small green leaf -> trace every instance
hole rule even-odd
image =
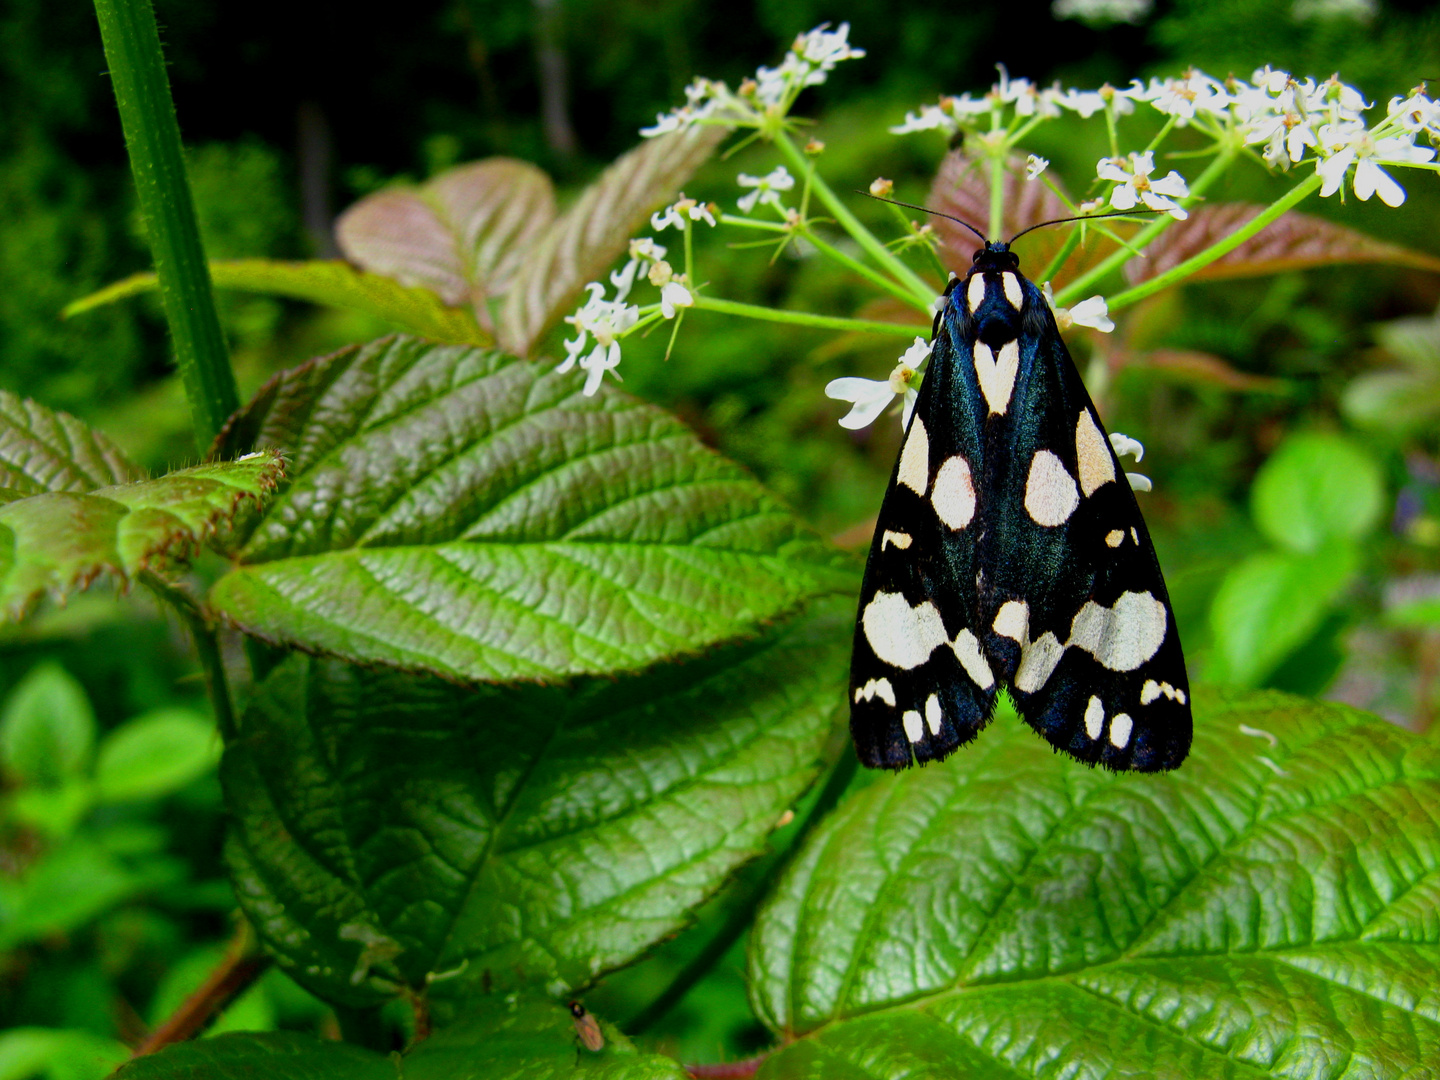
[[[438,681],[292,656],[260,686],[243,722],[244,737],[227,747],[221,775],[233,821],[227,853],[240,902],[255,929],[291,976],[324,999],[363,1007],[427,985],[438,1016],[495,988],[526,984],[553,994],[582,988],[676,931],[735,868],[760,852],[770,831],[816,775],[841,706],[854,602],[836,599],[761,639],[712,650],[700,658],[617,679],[587,679],[557,687],[517,684],[466,689]]]
[[[410,331],[443,342],[490,345],[490,336],[481,330],[467,308],[450,306],[428,289],[407,286],[382,275],[358,271],[342,261],[290,262],[258,259],[210,262],[211,281],[217,287],[284,297],[368,314]],[[159,288],[155,274],[146,272],[135,274],[68,305],[61,313],[67,318]]]
[[[55,661],[45,661],[33,667],[6,699],[0,718],[0,761],[8,772],[27,783],[53,786],[86,773],[96,734],[95,717],[85,689]]]
[[[0,1080],[30,1080],[42,1076],[49,1080],[101,1080],[131,1055],[129,1049],[122,1044],[96,1035],[89,1031],[27,1027],[0,1032]]]
[[[101,847],[78,835],[43,856],[17,879],[0,879],[0,951],[52,934],[72,932],[140,890],[144,884]]]
[[[1252,512],[1258,527],[1274,543],[1293,552],[1312,553],[1333,542],[1357,540],[1376,525],[1383,510],[1384,487],[1378,463],[1357,442],[1338,434],[1311,432],[1289,436],[1262,466],[1255,479],[1251,493]]]
[[[646,227],[650,213],[676,192],[733,129],[723,125],[703,125],[649,139],[614,162],[563,214],[532,242],[508,289],[499,328],[499,344],[519,355],[528,356],[574,304],[587,282],[598,280],[626,250],[630,238]]]
[[[1440,413],[1440,379],[1434,375],[1401,369],[1394,369],[1368,373],[1358,376],[1345,387],[1340,400],[1341,408],[1347,418],[1357,425],[1390,434],[1415,430],[1433,422]]]
[[[809,839],[760,915],[750,945],[751,996],[765,1023],[794,1042],[765,1062],[760,1078],[944,1076],[955,1080],[1050,1076],[1309,1077],[1425,1075],[1440,1058],[1440,1031],[1432,990],[1440,981],[1440,921],[1435,918],[1440,844],[1440,746],[1344,706],[1266,694],[1197,697],[1194,749],[1178,771],[1157,777],[1087,770],[1057,756],[1012,716],[1001,718],[970,748],[941,766],[889,776],[852,797]]]
[[[469,305],[486,328],[493,329],[488,302],[504,295],[539,234],[556,218],[552,183],[542,171],[527,162],[504,158],[493,158],[450,168],[417,188],[393,187],[366,197],[343,213],[336,224],[336,238],[349,259],[368,270],[429,291],[449,305]]]
[[[1210,622],[1220,669],[1213,673],[1215,680],[1246,688],[1258,685],[1293,650],[1315,634],[1331,605],[1351,583],[1359,566],[1358,552],[1352,545],[1339,544],[1313,555],[1294,555],[1278,552],[1256,553],[1228,570],[1212,603]]]
[[[147,481],[97,488],[84,493],[44,492],[0,505],[0,612],[18,621],[47,593],[61,600],[72,590],[87,587],[99,574],[108,572],[126,584],[139,572],[185,557],[202,541],[233,521],[246,502],[260,503],[284,476],[284,460],[273,451],[254,453],[234,462],[206,464]]]
[[[62,840],[72,834],[80,822],[91,809],[95,801],[94,783],[88,777],[69,780],[53,787],[24,786],[9,795],[8,812],[13,820],[37,829],[53,840]]]
[[[17,496],[49,491],[86,492],[96,488],[142,479],[145,474],[105,437],[68,414],[52,411],[31,400],[0,390],[0,488],[9,489],[5,502]]]
[[[208,772],[220,760],[221,744],[213,724],[200,715],[188,709],[173,708],[153,711],[127,722],[109,734],[99,746],[95,775],[98,798],[105,803],[158,798],[177,790]]]
[[[172,1044],[154,1054],[129,1061],[113,1074],[115,1080],[399,1080],[399,1069],[392,1059],[343,1042],[325,1041],[301,1033],[280,1031],[264,1033],[226,1033],[207,1039]]]
[[[545,679],[628,670],[747,633],[823,591],[853,588],[853,572],[741,468],[715,455],[670,415],[608,388],[587,399],[577,378],[495,352],[440,346],[401,336],[322,358],[280,376],[233,420],[222,453],[244,444],[280,447],[290,454],[292,482],[245,544],[238,567],[215,584],[209,600],[217,610],[251,635],[315,652],[467,680]]]
[[[680,1063],[664,1056],[639,1053],[621,1032],[598,1018],[606,1043],[598,1052],[579,1046],[572,1017],[563,1001],[527,998],[507,1001],[492,997],[478,1003],[474,1011],[422,1043],[402,1060],[401,1080],[576,1080],[581,1077],[611,1080],[687,1080],[689,1075]]]

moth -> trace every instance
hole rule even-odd
[[[1058,750],[1086,763],[1115,770],[1160,771],[1178,767],[1189,750],[1193,726],[1183,653],[1161,570],[1133,491],[1040,289],[1024,276],[1009,242],[985,241],[966,275],[951,280],[934,323],[929,363],[883,500],[863,579],[851,665],[851,734],[861,763],[890,770],[940,760],[974,739],[990,720],[999,688],[1007,687],[1025,721]]]

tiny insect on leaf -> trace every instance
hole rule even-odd
[[[860,761],[869,767],[897,769],[942,759],[975,738],[991,717],[999,689],[1006,687],[1027,722],[1057,749],[1080,761],[1117,770],[1158,771],[1177,767],[1189,751],[1192,724],[1185,664],[1163,577],[1132,489],[1040,289],[1022,275],[1007,242],[991,241],[975,253],[970,273],[951,281],[934,324],[930,362],[880,512],[866,567],[852,652],[851,732]]]
[[[606,1043],[599,1024],[593,1015],[588,1012],[582,1004],[577,1001],[571,1001],[568,1006],[573,1020],[576,1037],[584,1048],[592,1052],[600,1052]]]

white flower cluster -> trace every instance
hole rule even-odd
[[[1250,82],[1232,77],[1222,82],[1195,68],[1173,77],[1118,88],[1107,85],[1092,92],[1055,86],[1038,89],[1025,79],[1011,79],[1004,71],[989,93],[977,98],[968,94],[942,97],[937,105],[924,105],[889,130],[898,134],[936,129],[951,133],[958,130],[988,128],[1010,107],[1015,118],[1051,118],[1069,110],[1085,118],[1107,109],[1117,117],[1134,111],[1136,102],[1145,102],[1180,126],[1196,126],[1212,136],[1263,147],[1262,156],[1270,166],[1285,169],[1308,158],[1315,160],[1323,181],[1322,196],[1341,191],[1353,167],[1352,191],[1363,201],[1376,194],[1389,206],[1401,205],[1405,192],[1381,165],[1424,166],[1435,158],[1434,146],[1416,146],[1418,137],[1440,144],[1440,106],[1420,87],[1390,101],[1385,118],[1371,126],[1364,116],[1371,107],[1357,90],[1334,77],[1327,80],[1299,79],[1268,66],[1255,71]],[[1143,205],[1182,218],[1185,212],[1172,200],[1189,194],[1183,178],[1173,170],[1160,180],[1150,180],[1154,157],[1149,151],[1122,159],[1102,159],[1097,174],[1119,185],[1110,193],[1109,204],[1120,211]]]
[[[769,117],[783,116],[803,89],[824,83],[835,66],[842,61],[864,57],[866,51],[852,47],[848,41],[849,23],[842,23],[833,32],[826,23],[798,36],[777,67],[761,67],[734,92],[722,81],[696,78],[686,90],[686,104],[670,112],[658,115],[656,124],[640,130],[643,137],[654,137],[706,122],[758,127]]]
[[[555,370],[564,374],[577,366],[587,373],[583,393],[591,397],[597,392],[606,372],[614,371],[621,359],[620,339],[636,327],[647,313],[667,320],[675,318],[679,309],[693,306],[694,298],[683,277],[677,278],[665,258],[667,249],[648,237],[630,241],[629,259],[623,267],[609,276],[616,293],[614,299],[605,299],[605,286],[597,281],[587,284],[588,298],[576,312],[563,320],[576,328],[576,337],[563,342],[567,357]],[[643,275],[651,284],[660,288],[660,302],[646,310],[627,301],[636,279]],[[683,229],[684,216],[691,208],[676,209],[694,201],[683,199],[663,212],[666,222],[674,215]]]

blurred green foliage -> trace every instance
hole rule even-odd
[[[1373,19],[1294,18],[1291,0],[1177,0],[1146,26],[1100,29],[1050,22],[1047,4],[967,5],[758,0],[739,9],[684,0],[570,0],[548,31],[519,0],[436,0],[368,13],[349,6],[159,2],[204,238],[215,259],[314,255],[334,213],[394,178],[422,179],[456,163],[502,153],[536,161],[571,190],[636,141],[636,133],[698,73],[736,81],[815,23],[846,20],[870,58],[843,70],[808,103],[837,190],[892,176],[900,198],[922,199],[945,147],[939,136],[896,140],[884,130],[921,99],[989,85],[997,61],[1040,82],[1092,85],[1195,64],[1221,76],[1267,63],[1323,77],[1335,70],[1379,101],[1439,72],[1440,14],[1428,3],[1382,3]],[[1440,372],[1436,277],[1415,271],[1338,268],[1253,282],[1200,284],[1136,309],[1121,328],[1132,348],[1198,351],[1270,384],[1266,391],[1174,378],[1156,366],[1095,353],[1088,367],[1109,426],[1142,439],[1157,490],[1144,501],[1197,680],[1335,694],[1421,728],[1432,723],[1440,693]],[[94,596],[0,638],[0,762],[0,1079],[97,1077],[204,976],[229,934],[233,897],[218,864],[221,804],[212,768],[217,748],[190,658],[174,625]],[[87,7],[12,0],[0,15],[0,217],[0,386],[95,421],[148,467],[191,463],[195,454],[156,304],[142,299],[60,321],[65,303],[149,266],[92,12]],[[894,344],[693,313],[667,362],[664,333],[627,347],[626,389],[668,407],[829,534],[863,545],[898,446],[898,424],[845,433],[820,387],[840,373],[881,377],[894,362]],[[282,367],[388,329],[375,319],[271,298],[220,294],[244,393]],[[821,261],[725,247],[726,239],[702,232],[696,254],[716,295],[818,311],[853,312],[872,297]],[[738,946],[646,1035],[679,1054],[711,1060],[754,1052],[765,1038],[746,1001]],[[699,951],[727,911],[724,895],[701,913],[700,924],[609,984],[598,1001],[618,1018],[636,1012]],[[1433,255],[1440,183],[1415,173],[1403,215],[1372,205],[1307,208]],[[336,1021],[310,996],[273,972],[231,1010],[222,1028],[330,1030]],[[534,55],[547,39],[566,57],[572,148],[546,130]],[[764,173],[774,161],[754,147],[703,169],[689,193],[733,201],[735,172]],[[1082,185],[1102,148],[1077,140],[1035,147]],[[1273,198],[1274,181],[1242,169],[1217,199]],[[856,213],[883,229],[883,208],[860,205]]]

